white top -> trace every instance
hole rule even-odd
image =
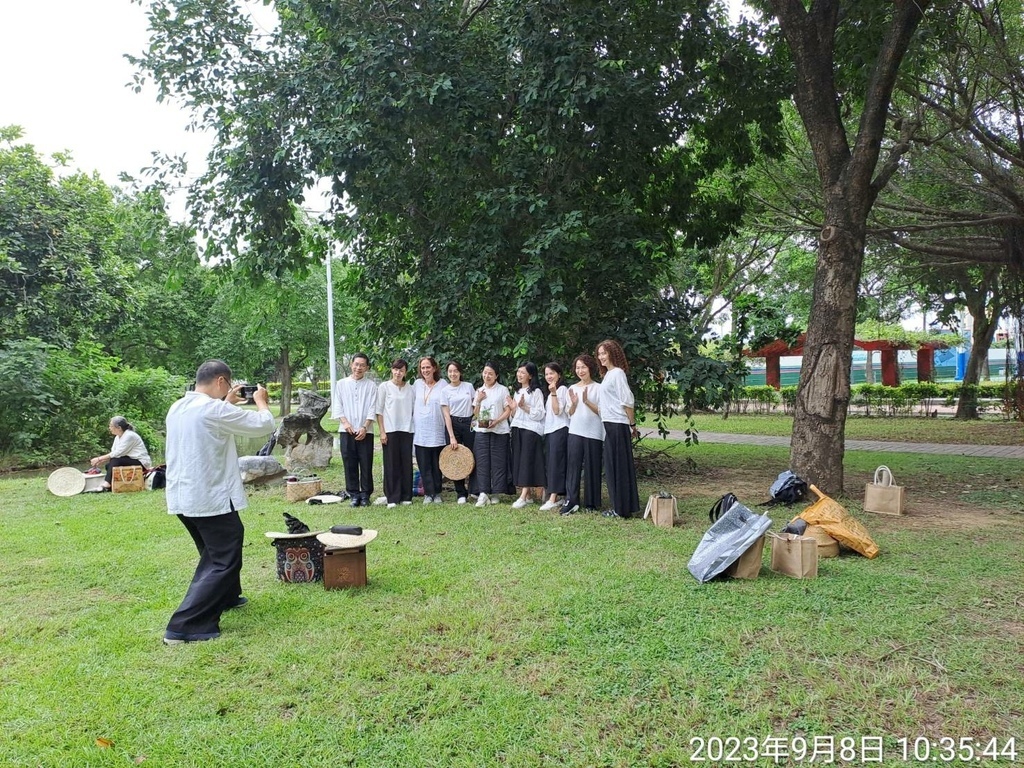
[[[577,381],[571,388],[577,396],[577,404],[574,411],[570,415],[569,434],[603,441],[605,437],[605,429],[601,417],[583,402],[583,390],[587,391],[588,400],[600,407],[602,387],[600,383],[592,382],[586,387]],[[571,400],[569,400],[571,409]]]
[[[389,380],[380,384],[377,391],[377,414],[383,416],[383,427],[385,432],[412,432],[414,398],[412,385],[407,383],[399,388],[393,381]]]
[[[475,395],[475,391],[472,385],[467,382],[462,381],[457,388],[449,384],[443,387],[442,393],[443,397],[443,404],[447,405],[451,416],[464,418],[473,416],[473,402]]]
[[[275,420],[269,410],[249,411],[197,391],[190,391],[172,405],[166,417],[166,499],[169,513],[191,517],[207,517],[229,513],[232,507],[237,511],[247,508],[247,499],[243,487],[234,436],[257,437],[268,435],[275,430]]]
[[[634,396],[628,384],[625,372],[619,367],[608,369],[601,383],[600,417],[603,422],[629,424],[630,421],[623,407],[634,407]]]
[[[373,432],[372,424],[375,420],[377,397],[377,385],[369,378],[365,376],[358,380],[350,376],[337,381],[333,403],[332,418],[344,419],[356,430],[365,427],[368,434]],[[345,425],[342,421],[339,426],[339,432],[346,432]]]
[[[111,458],[118,457],[126,457],[140,461],[146,469],[152,467],[152,460],[141,437],[132,430],[125,430],[121,435],[115,437],[109,454]]]
[[[538,389],[530,391],[525,387],[518,390],[514,397],[517,407],[511,420],[511,427],[529,430],[540,435],[544,434],[545,414],[545,407],[542,390]],[[520,404],[524,400],[529,409],[529,414]]]
[[[413,417],[414,429],[413,445],[424,447],[437,447],[447,445],[449,441],[443,416],[440,407],[444,399],[442,392],[446,384],[437,381],[432,387],[426,383],[424,379],[418,379],[413,383],[414,405]]]
[[[569,407],[568,388],[563,385],[558,387],[555,394],[548,393],[545,403],[545,408],[546,412],[544,426],[544,434],[547,435],[569,426],[568,405]],[[553,410],[553,405],[556,400],[559,406],[559,413],[556,415]]]
[[[499,383],[495,383],[489,390],[485,385],[476,391],[483,391],[487,397],[480,403],[479,419],[483,419],[488,410],[492,419],[499,417],[505,409],[505,402],[509,395],[509,390]],[[495,426],[483,428],[478,425],[474,427],[476,432],[500,434],[508,434],[510,430],[509,421],[505,419]]]

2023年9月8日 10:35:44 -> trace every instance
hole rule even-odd
[[[1016,737],[940,737],[824,736],[807,736],[727,737],[711,736],[690,738],[690,763],[722,764],[767,761],[777,764],[892,764],[898,760],[904,763],[968,764],[975,763],[1010,764],[1017,761]]]

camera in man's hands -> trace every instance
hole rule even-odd
[[[243,385],[239,391],[239,395],[244,398],[248,400],[253,399],[253,394],[258,390],[258,385]]]

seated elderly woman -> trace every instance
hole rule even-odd
[[[152,461],[148,453],[144,442],[124,416],[114,416],[109,423],[109,432],[115,436],[110,452],[104,455],[94,457],[89,461],[94,468],[105,462],[105,478],[101,490],[111,490],[112,469],[117,466],[139,466],[145,468],[152,467]]]

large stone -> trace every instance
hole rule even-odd
[[[296,412],[283,417],[277,433],[277,442],[285,451],[284,465],[288,470],[296,472],[314,468],[323,468],[329,466],[333,451],[333,437],[321,427],[320,422],[331,405],[328,399],[308,390],[302,390],[299,394],[300,403]]]
[[[238,461],[243,483],[265,482],[285,474],[286,470],[276,459],[268,456],[241,456]]]

